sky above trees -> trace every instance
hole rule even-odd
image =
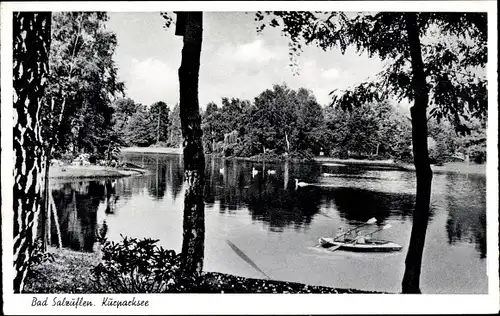
[[[359,56],[352,50],[343,55],[337,51],[325,52],[315,47],[306,47],[298,59],[299,75],[294,75],[293,69],[289,66],[288,41],[275,29],[267,29],[261,34],[256,34],[255,12],[204,12],[204,37],[201,57],[200,80],[200,104],[203,109],[210,102],[220,103],[222,97],[233,97],[252,100],[262,91],[275,84],[287,83],[290,87],[296,89],[302,87],[312,90],[320,104],[324,105],[330,102],[328,93],[335,88],[342,89],[358,83],[382,70],[382,63],[376,58],[369,59],[366,55]],[[109,12],[108,28],[117,34],[118,44],[115,56],[120,80],[125,81],[127,95],[137,102],[149,105],[160,100],[164,101],[168,104],[176,104],[179,99],[177,70],[180,64],[182,38],[174,35],[174,26],[167,30],[163,28],[164,20],[158,12],[133,12],[117,13]]]

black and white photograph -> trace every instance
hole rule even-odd
[[[323,2],[266,2],[190,3],[90,2],[2,3],[1,173],[3,290],[4,314],[123,314],[180,313],[287,314],[492,312],[499,311],[497,33],[496,1],[411,2]]]

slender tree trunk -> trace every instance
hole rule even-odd
[[[203,150],[201,120],[198,97],[198,86],[202,37],[202,12],[182,12],[177,14],[177,21],[185,20],[185,24],[181,23],[177,24],[176,34],[183,36],[182,62],[179,71],[180,95],[180,114],[182,135],[184,139],[183,153],[185,180],[188,184],[184,200],[184,211],[182,257],[181,273],[184,280],[188,282],[196,278],[202,272],[204,255],[204,239],[205,233],[203,192],[204,182],[205,159]],[[183,283],[186,287],[192,285],[191,283]]]
[[[47,244],[49,247],[52,243],[52,237],[51,233],[52,229],[52,225],[51,212],[50,207],[48,207],[46,208],[47,218],[48,218],[47,221]],[[46,251],[46,250],[47,249],[43,250]]]
[[[287,148],[287,154],[289,153],[290,149],[290,144],[289,142],[287,133],[285,131],[285,137]]]
[[[47,80],[48,66],[48,57],[50,49],[51,23],[51,13],[15,12],[13,18],[13,61],[14,115],[13,144],[15,156],[13,195],[14,227],[14,267],[15,271],[13,283],[15,293],[22,292],[30,258],[35,240],[37,220],[42,208],[42,195],[43,173],[42,169],[43,151],[39,118],[39,113]]]
[[[159,143],[160,139],[160,111],[158,114],[157,130],[157,144]]]
[[[44,173],[43,198],[43,204],[44,206],[42,210],[42,225],[41,229],[42,241],[42,251],[47,251],[47,244],[51,242],[47,240],[50,233],[48,229],[48,221],[50,221],[49,204],[49,181],[50,163],[52,148],[50,144],[45,152],[44,167],[43,165]]]
[[[62,103],[61,109],[58,120],[53,128],[51,135],[47,141],[47,145],[45,149],[44,156],[45,156],[44,169],[45,176],[43,190],[44,207],[42,211],[42,251],[46,251],[47,245],[47,239],[48,237],[46,233],[47,225],[47,221],[50,221],[49,204],[49,186],[50,162],[52,158],[53,149],[56,144],[56,135],[62,123],[64,113],[66,104],[66,96]],[[71,69],[69,79],[71,81]]]
[[[160,173],[159,166],[159,155],[157,152],[156,157],[156,195],[159,196],[159,171]]]
[[[52,213],[54,216],[54,221],[56,228],[57,235],[58,241],[58,247],[61,248],[62,248],[62,240],[60,227],[59,218],[57,213],[57,209],[54,201],[53,198],[52,194],[50,194],[49,197]]]
[[[426,76],[424,70],[424,64],[422,59],[419,35],[419,29],[415,13],[408,13],[406,16],[406,26],[408,37],[412,68],[412,84],[415,102],[411,109],[412,127],[412,135],[414,162],[416,170],[417,186],[415,208],[413,214],[413,223],[409,246],[405,264],[405,271],[402,284],[402,293],[421,293],[420,288],[420,279],[422,260],[429,215],[432,178],[432,171],[430,167],[427,139],[427,117],[426,113],[428,101],[428,90],[426,84]]]
[[[288,158],[286,161],[285,159],[284,176],[284,189],[286,190],[288,185],[289,179],[289,167]]]

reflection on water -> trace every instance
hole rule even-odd
[[[91,182],[65,183],[58,186],[52,192],[59,219],[59,224],[61,228],[61,237],[63,246],[76,250],[91,251],[96,240],[97,218],[97,211],[102,202],[107,200],[106,186],[93,181]],[[51,231],[52,240],[57,241],[57,231],[54,227]],[[107,202],[106,204],[110,206],[105,208],[108,213],[112,213],[112,208]],[[115,194],[111,193],[110,196]]]
[[[260,277],[233,254],[227,242],[236,244],[254,259],[265,272],[279,279],[315,284],[389,291],[398,291],[411,227],[411,212],[414,204],[415,178],[412,172],[367,169],[343,166],[323,166],[316,164],[268,163],[207,158],[205,197],[207,235],[205,269],[254,277]],[[51,183],[61,229],[63,246],[82,251],[92,251],[96,238],[96,232],[106,223],[109,228],[109,239],[119,239],[120,235],[158,238],[163,245],[179,251],[182,236],[183,176],[181,155],[127,154],[124,159],[134,163],[147,165],[152,174],[111,180],[64,183]],[[485,177],[459,174],[442,174],[434,176],[431,214],[423,266],[423,287],[430,292],[484,292],[487,288],[485,272],[486,242],[486,191]],[[319,253],[313,249],[318,237],[328,235],[341,226],[349,228],[372,217],[376,217],[380,226],[390,222],[393,229],[382,231],[380,237],[394,241],[404,246],[403,252],[384,256],[362,256],[343,253]],[[299,188],[294,185],[296,178],[311,185]],[[52,227],[52,241],[56,240],[56,229]],[[474,275],[464,278],[469,271],[476,271]],[[374,264],[375,259],[383,263]],[[252,173],[254,167],[259,173]]]
[[[454,210],[449,213],[446,227],[448,234],[448,241],[450,244],[463,243],[470,243],[475,245],[480,254],[481,258],[486,258],[486,213],[480,209],[485,209],[486,201],[486,180],[484,176],[472,175],[448,174],[445,176],[447,181],[445,198],[448,209]],[[453,184],[458,182],[462,182],[461,187]]]

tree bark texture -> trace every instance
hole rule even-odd
[[[205,159],[203,150],[201,120],[198,97],[198,89],[200,60],[202,41],[202,12],[182,12],[177,15],[178,20],[185,19],[184,29],[182,33],[183,39],[182,59],[179,71],[180,97],[180,114],[182,135],[184,140],[183,147],[184,171],[187,184],[184,200],[183,238],[182,253],[182,263],[181,272],[184,279],[190,279],[199,275],[203,267],[205,226],[203,192],[204,183]]]
[[[14,239],[14,293],[20,293],[23,289],[24,281],[36,236],[37,219],[42,208],[43,162],[43,146],[41,138],[41,128],[39,122],[39,113],[47,80],[48,66],[48,56],[50,49],[51,25],[51,13],[15,12],[13,18],[13,68],[14,112],[13,145],[15,156],[13,196],[14,225],[13,229]]]
[[[414,94],[414,104],[411,108],[413,151],[417,185],[415,207],[413,213],[413,222],[409,246],[405,263],[405,270],[402,285],[402,293],[421,293],[420,288],[420,276],[426,233],[429,217],[430,202],[432,178],[432,171],[430,167],[427,139],[428,132],[427,127],[427,116],[426,112],[429,97],[421,51],[419,32],[416,13],[408,13],[405,15],[412,69],[412,87]]]

